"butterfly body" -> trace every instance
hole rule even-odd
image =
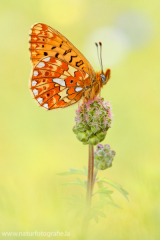
[[[30,88],[38,104],[48,110],[59,108],[63,108],[71,105],[77,102],[82,98],[86,99],[84,100],[93,99],[100,91],[101,87],[106,84],[109,79],[110,75],[110,70],[107,70],[105,74],[99,73],[101,72],[96,73],[90,64],[80,52],[61,34],[54,29],[44,24],[39,23],[34,25],[31,29],[30,38],[29,45],[30,43],[30,55],[31,61],[33,65],[33,69],[31,75],[30,84]]]

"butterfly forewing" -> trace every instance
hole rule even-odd
[[[44,24],[38,23],[31,28],[30,37],[30,41],[29,39],[30,46],[31,60],[34,66],[35,65],[36,65],[38,61],[42,58],[46,56],[51,56],[64,60],[70,64],[76,67],[80,68],[89,74],[91,78],[92,77],[95,76],[95,72],[91,65],[90,64],[82,54],[74,46],[71,42],[56,30]]]
[[[35,66],[32,73],[30,83],[30,87],[34,97],[39,104],[41,106],[48,110],[56,108],[61,108],[69,106],[75,103],[80,100],[82,96],[84,91],[85,91],[84,82],[89,76],[86,72],[65,62],[65,61],[52,56],[47,56],[49,57],[42,58]]]

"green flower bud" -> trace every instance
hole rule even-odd
[[[85,145],[88,145],[88,141],[82,143]]]
[[[74,125],[73,129],[72,129],[75,134],[78,134],[78,131]]]
[[[88,130],[87,129],[86,134],[88,137],[92,135],[92,130]]]
[[[90,144],[95,145],[104,140],[108,129],[111,127],[112,119],[111,107],[109,103],[109,102],[104,101],[104,99],[99,97],[95,97],[94,100],[88,100],[88,102],[82,103],[79,106],[77,112],[76,110],[76,115],[75,119],[76,123],[75,127],[73,129],[74,133],[76,134],[78,139],[82,142],[86,144]]]
[[[86,142],[88,138],[87,137],[85,132],[79,132],[77,135],[77,137],[80,141],[85,142]]]
[[[95,136],[91,138],[90,137],[88,141],[89,143],[89,144],[93,145],[97,145],[99,141],[99,139]]]
[[[106,167],[106,163],[104,162],[100,162],[97,167],[99,170],[104,170],[108,167]]]
[[[84,125],[81,123],[76,125],[76,129],[81,132],[82,132],[86,129],[84,129]]]
[[[106,134],[106,132],[101,132],[96,135],[100,140],[105,138]]]
[[[101,142],[105,139],[105,137],[101,139],[98,141]]]
[[[109,144],[105,144],[104,147],[106,149],[110,149],[110,145]]]
[[[111,150],[113,156],[115,156],[116,152],[113,150]]]
[[[112,166],[112,162],[108,162],[107,165],[108,168]]]
[[[96,133],[97,129],[96,127],[92,126],[91,127],[91,131],[94,133]]]
[[[98,144],[95,151],[94,152],[94,157],[95,167],[99,169],[99,170],[103,170],[108,168],[112,166],[112,162],[115,155],[115,151],[111,150],[109,145],[107,144],[103,146],[102,144]]]

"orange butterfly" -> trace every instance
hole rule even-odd
[[[101,59],[100,58],[101,68],[102,71],[96,73],[90,64],[84,56],[71,44],[67,38],[54,29],[45,24],[37,23],[32,26],[31,30],[29,43],[30,57],[33,67],[30,80],[30,88],[32,92],[34,97],[39,104],[41,106],[48,110],[67,107],[79,101],[83,97],[84,100],[93,99],[100,91],[101,87],[107,83],[110,77],[110,68],[104,74],[103,72]],[[96,44],[96,45],[98,50],[98,44]]]

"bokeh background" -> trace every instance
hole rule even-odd
[[[28,36],[30,28],[34,23],[41,22],[47,24],[56,29],[69,39],[86,57],[97,71],[100,70],[94,41],[103,41],[103,62],[104,68],[111,68],[112,74],[110,82],[102,89],[102,96],[107,100],[111,101],[114,115],[114,123],[104,142],[110,144],[112,149],[116,151],[113,167],[105,171],[99,172],[99,176],[103,176],[122,185],[129,193],[129,202],[117,192],[113,193],[114,200],[123,209],[107,206],[105,212],[108,218],[101,218],[98,224],[91,220],[88,239],[129,240],[158,240],[160,236],[159,226],[160,220],[160,180],[159,167],[160,99],[159,95],[160,87],[160,23],[159,0],[146,1],[108,0],[29,0],[25,1],[17,0],[0,0],[0,7],[0,102],[1,106],[0,143],[0,231],[36,231],[56,232],[57,230],[70,232],[71,236],[66,239],[77,239],[81,226],[81,219],[76,217],[71,213],[65,213],[68,207],[66,198],[72,194],[85,194],[85,190],[77,186],[60,187],[61,183],[76,180],[76,176],[59,177],[57,173],[65,171],[72,167],[80,169],[87,165],[88,157],[88,148],[79,142],[72,131],[77,105],[61,110],[46,111],[39,107],[32,98],[28,86],[31,67],[28,50]],[[17,237],[11,237],[9,239],[17,239]],[[0,234],[0,239],[4,238]]]

